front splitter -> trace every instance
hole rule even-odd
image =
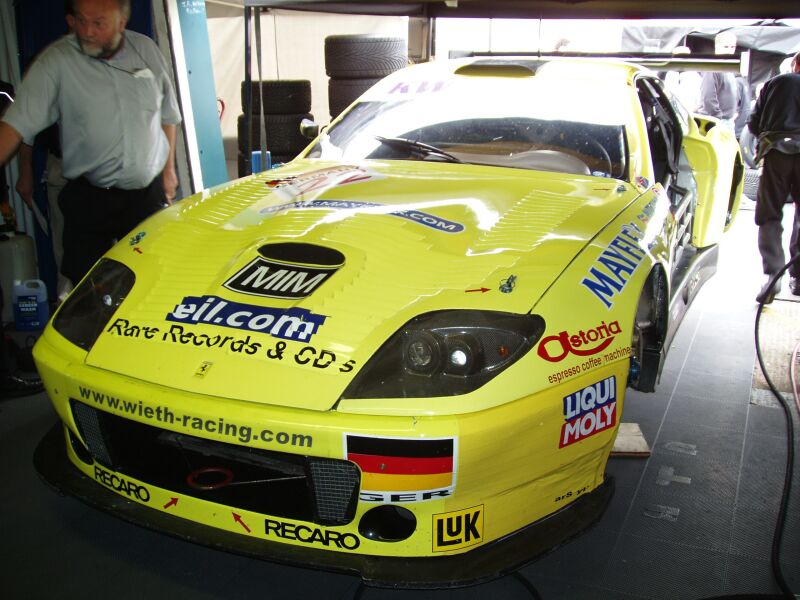
[[[42,439],[35,450],[34,465],[44,481],[58,491],[69,494],[86,503],[137,525],[202,545],[259,559],[300,567],[359,575],[368,586],[414,589],[453,588],[479,584],[511,573],[557,547],[595,523],[605,511],[613,494],[613,479],[609,478],[591,493],[585,494],[568,506],[505,537],[462,554],[437,557],[411,558],[350,554],[306,548],[254,538],[217,529],[156,510],[127,499],[102,486],[76,468],[67,456],[62,423],[57,423]]]

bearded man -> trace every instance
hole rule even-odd
[[[76,284],[108,249],[143,220],[174,199],[177,187],[174,154],[176,127],[181,118],[164,57],[150,38],[125,29],[130,13],[130,0],[71,0],[66,16],[71,32],[46,48],[31,65],[19,88],[16,102],[8,109],[0,123],[0,166],[10,159],[23,139],[30,139],[53,123],[58,123],[63,161],[63,175],[68,181],[60,193],[58,202],[64,216],[62,274]]]

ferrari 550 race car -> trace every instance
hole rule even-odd
[[[462,59],[409,67],[379,82],[318,136],[299,158],[282,167],[195,194],[150,218],[106,254],[62,305],[35,347],[35,359],[61,422],[37,448],[36,467],[50,484],[129,520],[228,550],[300,565],[359,573],[370,584],[417,587],[461,585],[500,576],[574,535],[599,518],[611,498],[612,482],[603,475],[621,418],[626,388],[653,391],[672,335],[699,287],[715,270],[718,243],[737,212],[742,185],[742,161],[734,135],[711,120],[691,116],[645,68],[622,62],[570,59],[548,61],[519,58]]]

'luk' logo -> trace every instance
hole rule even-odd
[[[463,510],[437,514],[433,515],[434,534],[433,547],[433,552],[440,552],[459,549],[481,543],[484,535],[484,506],[480,505]]]
[[[563,398],[565,423],[562,427],[559,445],[560,449],[614,426],[616,422],[616,379],[614,375],[575,392]]]
[[[571,334],[565,330],[556,335],[546,336],[540,343],[537,352],[540,357],[550,362],[559,362],[565,358],[571,353],[580,356],[588,356],[599,353],[607,348],[621,331],[618,320],[607,324],[602,320],[600,325],[595,328],[580,331],[576,334]]]

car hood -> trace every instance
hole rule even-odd
[[[388,337],[414,316],[431,310],[462,308],[524,313],[530,311],[587,243],[640,193],[634,186],[600,178],[442,163],[398,162],[338,165],[300,159],[285,167],[197,194],[154,216],[107,255],[128,265],[136,275],[136,283],[88,355],[88,364],[146,381],[201,394],[315,410],[330,410],[353,377]]]

